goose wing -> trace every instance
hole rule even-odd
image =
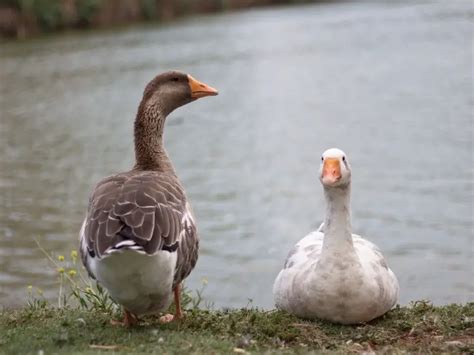
[[[322,249],[324,234],[320,231],[324,225],[322,224],[317,231],[312,232],[299,241],[290,251],[285,261],[284,268],[285,269],[307,265],[308,263],[315,264],[317,263],[320,257]]]
[[[101,258],[122,249],[130,249],[151,255],[161,251],[178,252],[178,258],[175,276],[175,282],[179,282],[190,273],[197,260],[198,237],[192,215],[183,188],[175,177],[156,172],[139,172],[132,171],[107,178],[98,183],[91,196],[82,234],[81,252],[84,260],[89,255],[93,257]]]
[[[379,296],[381,308],[387,310],[394,306],[398,300],[399,290],[399,283],[393,271],[389,268],[381,251],[375,244],[367,240],[356,234],[352,234],[353,243],[360,260],[363,264],[371,279],[375,280],[380,290],[380,296]]]

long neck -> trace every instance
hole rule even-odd
[[[323,250],[345,250],[353,248],[351,226],[350,197],[350,184],[346,186],[334,188],[324,188],[324,193],[326,201],[326,215],[324,225],[324,235]]]
[[[136,161],[135,165],[135,169],[140,170],[150,170],[175,173],[173,166],[164,147],[163,140],[163,132],[167,114],[155,106],[146,108],[141,105],[138,111],[134,128],[134,137]]]

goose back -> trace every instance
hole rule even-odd
[[[174,286],[187,277],[197,262],[199,240],[193,216],[183,188],[174,174],[155,171],[144,171],[133,170],[108,177],[99,182],[90,197],[89,206],[83,229],[84,248],[80,248],[84,264],[87,268],[86,259],[90,257],[104,258],[123,249],[130,249],[151,255],[163,250],[171,252],[177,251],[177,260],[174,278]],[[92,271],[88,269],[89,274],[93,276]]]

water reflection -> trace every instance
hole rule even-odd
[[[472,301],[474,290],[472,279],[472,94],[470,41],[472,10],[467,3],[384,3],[330,4],[267,9],[192,19],[161,27],[138,27],[118,32],[90,32],[1,45],[0,80],[2,116],[0,122],[0,239],[0,302],[9,306],[23,301],[28,283],[46,289],[48,298],[56,295],[55,275],[34,243],[36,237],[46,249],[65,254],[77,246],[77,235],[92,185],[101,177],[128,168],[133,161],[131,126],[144,84],[158,72],[174,67],[188,72],[220,89],[219,97],[194,103],[174,113],[167,125],[166,144],[196,211],[203,242],[200,260],[187,285],[198,289],[202,276],[210,280],[205,294],[218,306],[244,306],[251,298],[255,306],[272,307],[271,286],[289,248],[300,238],[319,225],[323,215],[322,193],[316,175],[320,152],[330,146],[339,146],[350,155],[354,171],[353,214],[355,230],[380,245],[402,285],[401,302],[427,297],[437,303]]]

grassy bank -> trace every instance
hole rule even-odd
[[[227,311],[189,310],[185,319],[179,322],[165,325],[158,324],[158,317],[145,317],[137,328],[128,329],[110,324],[111,315],[107,313],[66,308],[59,309],[50,307],[28,308],[17,310],[4,310],[0,312],[0,353],[11,354],[37,353],[42,349],[46,355],[53,352],[95,353],[100,352],[125,353],[129,352],[164,353],[259,353],[268,351],[280,353],[306,353],[312,351],[319,353],[357,353],[367,351],[398,354],[406,351],[420,353],[472,353],[474,349],[474,303],[436,307],[424,302],[419,302],[410,307],[396,308],[384,317],[368,324],[357,326],[341,326],[319,321],[303,321],[280,311],[265,312],[254,309],[231,310]]]

